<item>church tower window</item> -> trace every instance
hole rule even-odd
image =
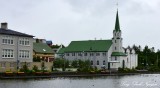
[[[99,61],[97,61],[97,65],[99,65]]]

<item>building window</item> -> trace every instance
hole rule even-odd
[[[91,65],[93,65],[93,61],[91,59]]]
[[[9,36],[4,36],[2,39],[2,44],[8,44],[13,45],[14,44],[13,41],[13,37]]]
[[[78,56],[82,56],[82,54],[80,53],[78,53]]]
[[[69,56],[69,53],[67,53],[66,56]]]
[[[117,59],[117,57],[115,57],[115,62]]]
[[[27,50],[20,50],[19,53],[19,57],[22,58],[29,58],[29,51]]]
[[[100,56],[100,53],[96,53],[96,56]]]
[[[105,65],[105,59],[103,62],[103,65]]]
[[[106,56],[106,53],[104,51],[103,56]]]
[[[84,56],[87,56],[87,53],[84,53]]]
[[[72,53],[72,56],[75,56],[75,53]]]
[[[115,42],[116,44],[116,39]]]
[[[29,39],[27,38],[22,38],[20,39],[19,40],[19,44],[21,45],[25,45],[25,46],[29,45]]]
[[[99,65],[99,61],[97,61],[97,65]]]
[[[90,56],[94,56],[94,53],[90,53]]]
[[[115,49],[116,51],[116,46]]]
[[[12,49],[3,49],[2,54],[2,58],[13,58],[14,57],[14,53]]]

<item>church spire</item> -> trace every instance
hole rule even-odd
[[[118,31],[122,31],[120,29],[119,18],[118,14],[118,10],[117,8],[116,20],[115,25],[115,29],[113,30]]]

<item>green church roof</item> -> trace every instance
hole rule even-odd
[[[111,56],[127,56],[125,53],[121,52],[112,52]]]
[[[39,53],[52,54],[53,52],[53,51],[47,44],[43,43],[33,43],[33,48],[34,52]]]
[[[118,10],[117,9],[116,20],[115,27],[114,31],[122,31],[120,29],[119,18],[118,14]]]
[[[111,46],[112,44],[112,40],[89,40],[87,41],[72,41],[69,45],[65,50],[65,52],[107,52]]]

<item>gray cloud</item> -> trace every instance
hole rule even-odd
[[[0,5],[4,8],[0,8],[0,13],[1,11],[0,18],[1,22],[5,21],[9,23],[9,28],[22,32],[34,35],[39,38],[45,38],[51,40],[55,43],[68,45],[72,40],[88,40],[96,38],[98,39],[102,38],[103,39],[112,39],[112,32],[114,28],[115,22],[115,17],[117,8],[116,4],[116,0],[42,0],[4,0],[0,0],[1,1]],[[154,46],[159,49],[160,40],[157,38],[160,37],[159,32],[160,24],[159,26],[160,16],[159,18],[160,12],[159,13],[160,5],[160,0],[119,0],[119,12],[121,29],[123,33],[122,35],[124,39],[124,46],[136,44]]]

